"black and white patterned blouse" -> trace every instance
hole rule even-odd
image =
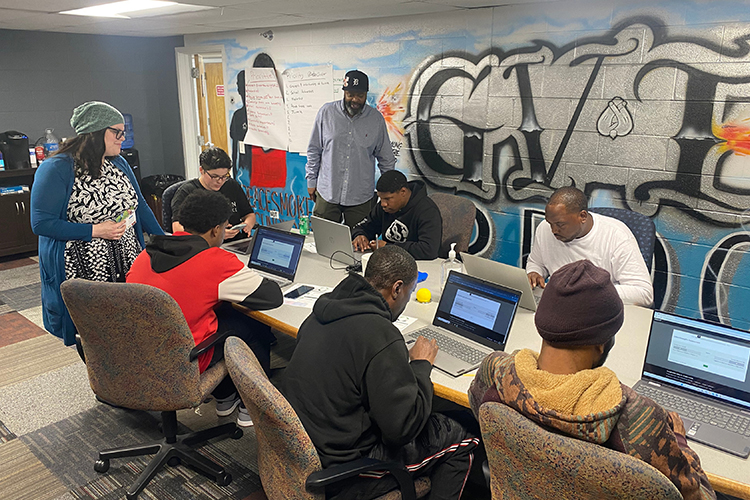
[[[127,210],[138,208],[137,194],[127,176],[110,161],[105,159],[99,178],[94,179],[88,174],[76,175],[67,209],[67,217],[70,222],[92,224],[115,220]],[[65,259],[66,279],[81,278],[96,281],[125,281],[125,274],[140,251],[140,245],[135,232],[135,226],[130,226],[119,240],[109,240],[101,238],[92,238],[90,242],[79,240],[70,240],[66,242]]]

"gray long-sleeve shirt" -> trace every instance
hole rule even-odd
[[[368,105],[364,106],[362,112],[352,117],[347,114],[342,100],[328,103],[322,106],[316,117],[307,152],[306,176],[308,188],[316,188],[320,196],[329,203],[352,206],[364,203],[373,197],[375,185],[375,159],[381,173],[394,169],[396,160],[390,142],[384,118],[378,111]]]

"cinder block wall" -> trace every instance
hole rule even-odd
[[[750,81],[750,11],[733,2],[664,2],[550,1],[523,5],[424,15],[184,37],[187,45],[224,44],[226,51],[226,78],[228,89],[259,52],[269,54],[280,72],[289,67],[331,64],[337,77],[355,67],[371,76],[370,104],[379,107],[387,118],[400,169],[426,182],[432,191],[453,192],[473,200],[479,209],[473,251],[510,264],[523,265],[536,227],[543,216],[544,201],[555,188],[574,183],[589,195],[590,205],[627,208],[653,217],[659,234],[653,275],[658,308],[750,328],[748,250],[750,235],[742,223],[750,221]],[[287,154],[287,186],[270,189],[251,185],[250,176],[243,178],[249,192],[258,202],[291,195],[304,199],[304,156]],[[230,97],[229,118],[242,105],[235,89]],[[295,217],[303,204],[292,204],[293,211],[282,215]],[[262,168],[262,159],[254,160],[253,168]]]

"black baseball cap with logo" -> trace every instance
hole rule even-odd
[[[346,91],[355,92],[368,92],[369,88],[369,80],[366,74],[358,70],[352,70],[347,72],[344,79],[342,89]]]

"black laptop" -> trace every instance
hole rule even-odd
[[[256,270],[259,274],[276,282],[283,287],[293,283],[297,271],[305,241],[305,236],[264,226],[260,226],[253,237],[247,267]]]
[[[701,443],[744,458],[750,456],[750,333],[727,326],[684,317],[655,310],[643,369],[642,378],[634,387],[636,392],[651,398],[665,408],[679,414],[683,420],[688,438]]]

